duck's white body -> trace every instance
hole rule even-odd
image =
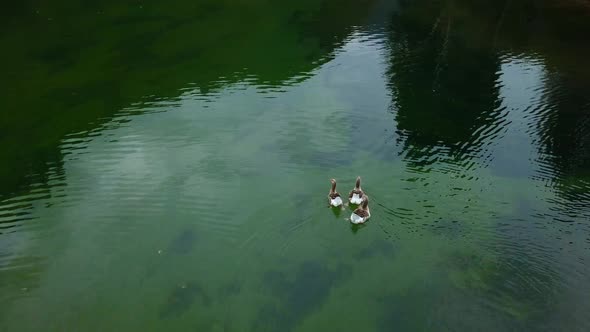
[[[362,201],[361,196],[358,194],[353,194],[351,198],[350,199],[350,203],[358,205],[360,205]]]
[[[370,211],[368,204],[368,196],[363,194],[362,199],[361,206],[354,210],[350,218],[351,223],[356,224],[362,224],[366,222],[370,217],[371,216]]]
[[[340,207],[344,204],[340,195],[336,190],[336,182],[335,178],[330,180],[331,184],[331,188],[330,191],[328,195],[328,199],[330,206],[335,207]]]
[[[351,223],[356,224],[361,224],[365,222],[370,218],[370,214],[364,217],[362,217],[354,213],[352,213],[350,219]]]
[[[342,206],[343,202],[341,198],[342,197],[337,197],[333,199],[330,199],[330,205],[334,207],[338,207]]]
[[[350,191],[348,199],[349,199],[349,203],[356,205],[361,205],[364,194],[363,190],[361,188],[361,179],[359,175],[356,180],[355,187]]]

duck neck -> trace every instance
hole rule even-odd
[[[331,194],[332,193],[336,192],[336,182],[332,182],[331,190]]]
[[[355,187],[355,189],[360,189],[361,184],[361,180],[359,176],[356,180]]]

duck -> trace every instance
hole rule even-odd
[[[355,209],[351,215],[350,219],[351,223],[356,224],[362,224],[366,222],[370,217],[371,216],[369,207],[368,206],[369,199],[367,195],[364,195],[362,199],[362,205]]]
[[[358,205],[362,203],[362,199],[364,195],[364,193],[362,189],[361,188],[361,179],[359,175],[356,180],[355,187],[350,191],[349,196],[349,202],[352,204]]]
[[[330,180],[331,184],[331,188],[328,197],[329,202],[330,206],[335,207],[341,207],[343,203],[339,193],[336,190],[336,182],[335,178]]]

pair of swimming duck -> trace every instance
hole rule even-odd
[[[350,191],[349,196],[349,203],[359,205],[352,213],[350,219],[351,223],[356,224],[361,224],[367,221],[370,217],[370,210],[368,206],[368,196],[364,192],[361,187],[361,178],[357,176],[355,187]],[[340,195],[336,190],[336,180],[331,178],[331,189],[329,193],[328,198],[330,206],[335,207],[342,207],[343,203],[342,199]]]

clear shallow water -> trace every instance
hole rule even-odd
[[[464,2],[307,1],[284,4],[225,1],[173,2],[165,7],[151,2],[78,6],[65,1],[48,7],[34,4],[13,6],[4,18],[2,69],[6,73],[2,90],[0,151],[4,157],[0,167],[0,329],[22,331],[49,330],[341,331],[440,330],[589,330],[590,233],[589,70],[584,66],[589,50],[585,42],[590,9],[581,4],[559,5],[549,2],[485,2],[476,6]],[[338,178],[340,192],[347,192],[359,174],[371,199],[372,220],[363,227],[352,227],[345,219],[350,211],[335,213],[325,207],[330,177]]]

